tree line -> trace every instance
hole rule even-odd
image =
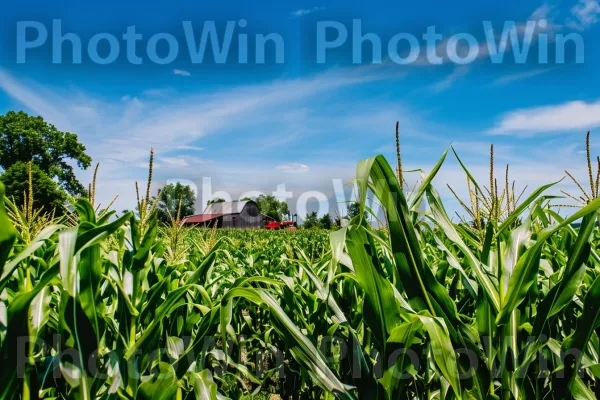
[[[33,207],[59,217],[67,212],[66,204],[73,201],[77,197],[88,197],[88,189],[76,177],[75,168],[84,170],[90,167],[92,159],[75,133],[61,131],[40,116],[31,116],[22,111],[10,111],[4,115],[0,116],[0,181],[5,185],[6,197],[16,204],[24,204],[28,191],[29,180],[31,179],[34,195]],[[165,185],[154,198],[159,221],[167,223],[195,214],[196,195],[191,187],[178,182]],[[260,195],[255,200],[259,209],[268,219],[280,222],[292,217],[287,203],[269,195]],[[308,229],[313,228],[330,229],[341,224],[340,217],[332,219],[329,213],[319,217],[315,211],[306,215],[303,226]],[[355,204],[350,204],[347,218],[354,217],[358,212]],[[226,201],[223,199],[213,199],[208,204]]]

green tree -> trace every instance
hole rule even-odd
[[[157,205],[158,217],[159,221],[167,223],[176,218],[178,214],[178,208],[180,218],[195,214],[195,207],[196,197],[191,187],[178,182],[174,184],[169,184],[159,190],[160,199]]]
[[[207,205],[218,203],[222,203],[227,201],[226,200],[222,198],[216,198],[218,199],[209,200],[207,203]]]
[[[320,222],[317,214],[314,210],[313,212],[307,214],[307,215],[303,224],[304,229],[319,228],[320,226]]]
[[[63,215],[65,211],[64,205],[67,199],[66,194],[59,188],[57,183],[46,175],[38,166],[32,163],[32,168],[33,208],[38,209],[42,208],[44,212],[54,212],[55,216]],[[12,201],[18,206],[24,204],[24,197],[28,191],[28,182],[29,180],[27,163],[17,162],[10,167],[0,176],[0,180],[4,183],[6,190],[6,197]]]
[[[320,227],[324,229],[332,229],[333,223],[330,214],[327,213],[320,218],[319,223]]]
[[[289,216],[289,210],[288,206],[286,202],[277,200],[274,196],[270,195],[261,195],[257,198],[256,202],[261,213],[279,222],[283,221],[285,216]]]
[[[354,203],[350,203],[347,208],[347,214],[345,218],[349,220],[360,214],[360,207],[359,203],[355,202]],[[368,218],[368,214],[365,210],[364,215],[365,219]]]
[[[80,169],[87,169],[91,163],[91,157],[85,153],[86,149],[84,145],[79,142],[76,134],[60,131],[41,117],[33,117],[22,111],[18,112],[11,111],[0,117],[0,167],[7,170],[19,162],[26,163],[30,161],[52,179],[56,179],[62,188],[74,196],[83,196],[86,192],[85,188],[75,177],[73,166],[69,164],[68,160],[74,161]]]

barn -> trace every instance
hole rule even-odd
[[[208,205],[202,214],[187,217],[183,219],[182,224],[190,226],[199,226],[223,228],[259,229],[264,227],[264,218],[255,202],[251,200],[245,201],[238,201],[214,203]]]

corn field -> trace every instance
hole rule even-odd
[[[457,221],[450,217],[431,182],[445,161],[446,153],[410,195],[405,195],[398,174],[381,155],[357,163],[356,184],[361,213],[338,231],[222,231],[159,225],[151,205],[141,200],[140,212],[116,216],[114,212],[95,210],[93,199],[77,199],[73,215],[67,220],[42,219],[26,206],[23,211],[0,195],[0,399],[243,399],[594,399],[600,392],[600,263],[599,198],[592,179],[591,196],[566,218],[550,206],[549,185],[531,191],[527,198],[518,198],[507,181],[505,190],[499,190],[492,173],[489,186],[479,185],[463,164],[471,195],[467,218]],[[373,204],[382,206],[378,227],[363,216],[373,212]]]

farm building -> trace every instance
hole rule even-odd
[[[259,229],[264,227],[264,218],[255,202],[251,200],[239,201],[214,203],[208,205],[202,214],[187,217],[183,219],[182,224],[187,225],[204,226],[208,227],[227,228]]]

